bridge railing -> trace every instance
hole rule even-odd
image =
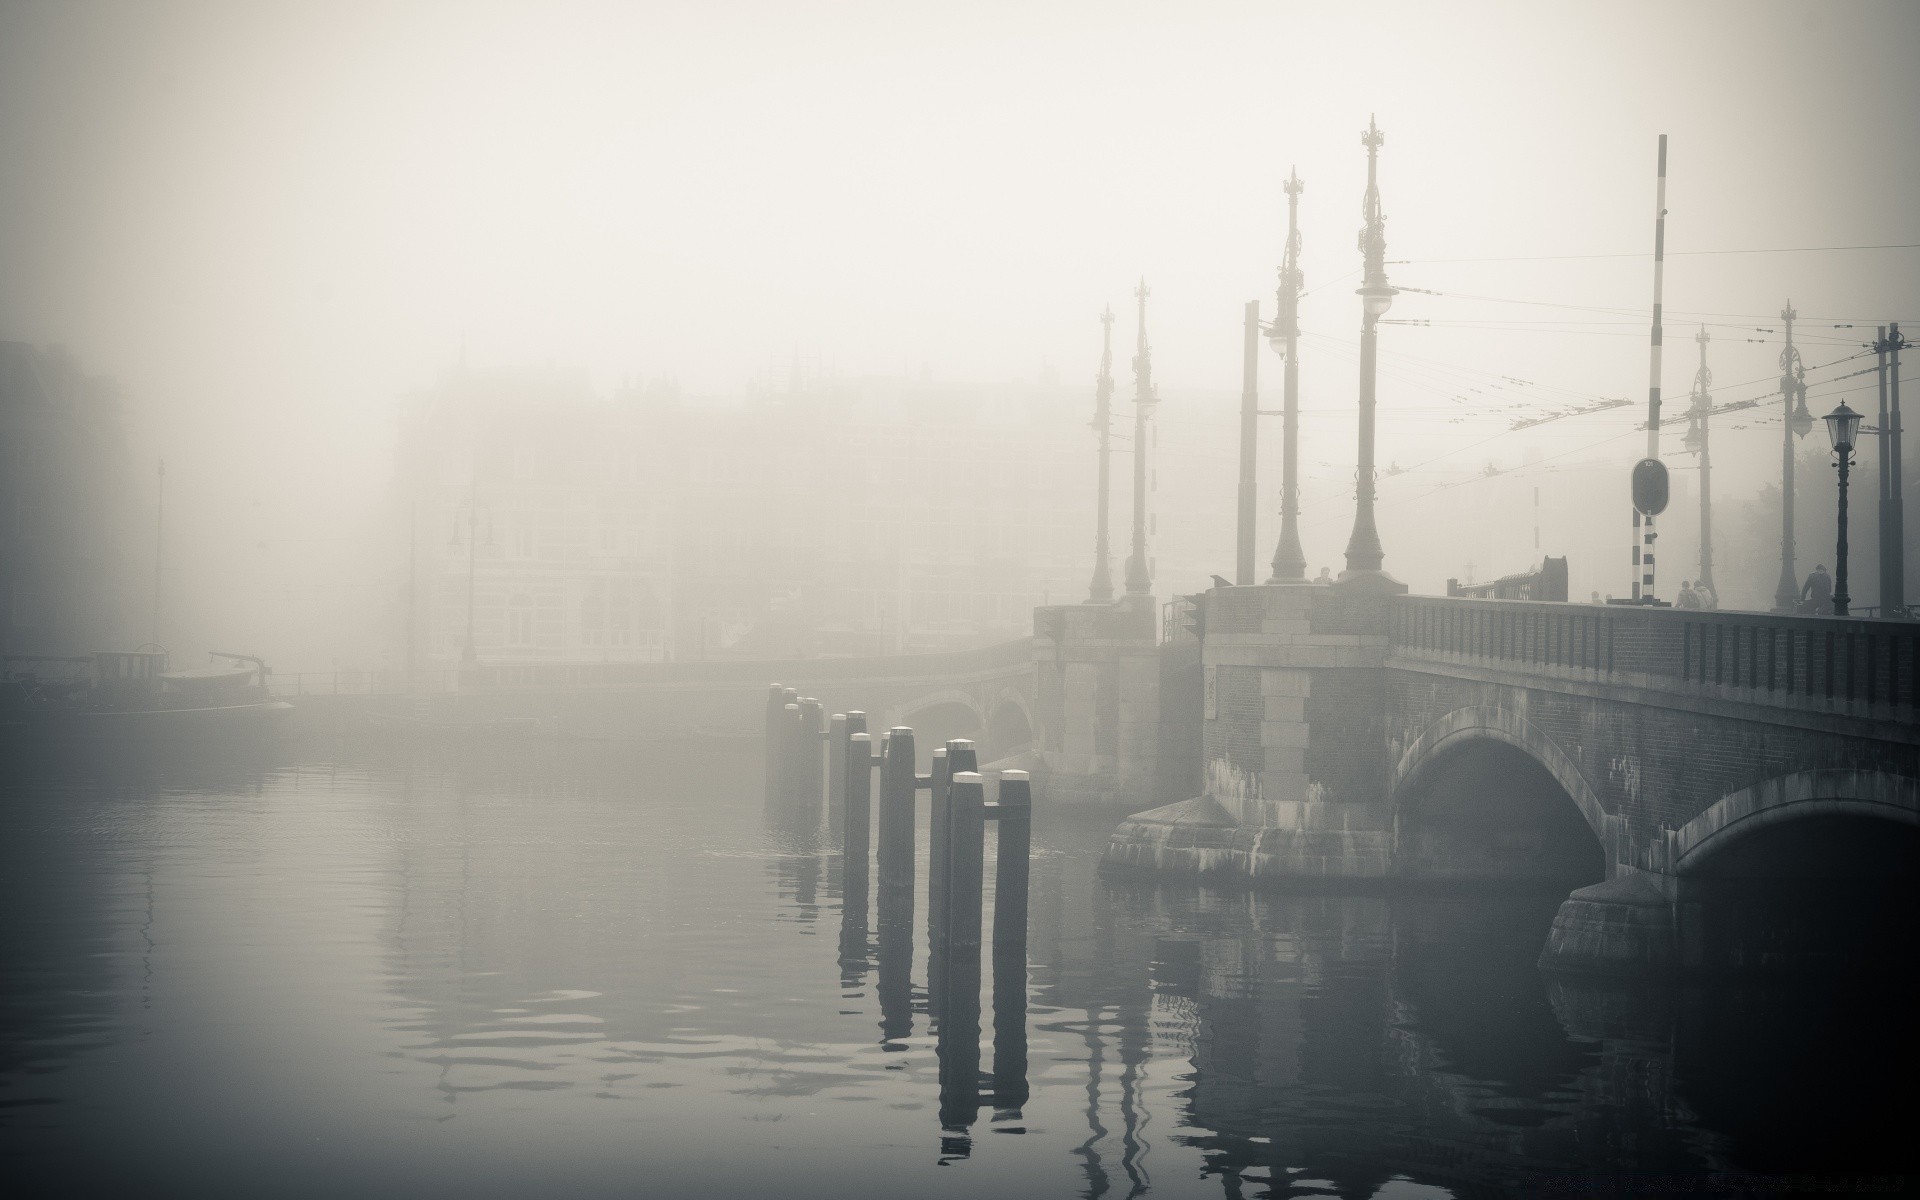
[[[1390,636],[1393,654],[1681,690],[1757,702],[1863,714],[1885,709],[1914,710],[1920,674],[1920,623],[1727,612],[1407,596],[1394,604]]]

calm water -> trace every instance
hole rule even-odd
[[[1912,989],[1883,984],[1661,991],[1556,983],[1532,967],[1553,900],[1262,896],[1102,881],[1095,866],[1108,825],[1038,817],[1025,1021],[982,1013],[982,1070],[1009,1075],[1025,1037],[1024,1104],[946,1109],[925,994],[924,896],[916,906],[912,959],[844,915],[829,833],[763,811],[757,746],[607,751],[531,747],[455,757],[362,755],[214,769],[156,765],[16,778],[0,814],[0,897],[4,897],[0,1137],[5,1177],[63,1193],[138,1188],[145,1194],[372,1196],[1446,1196],[1902,1188],[1916,1165]]]

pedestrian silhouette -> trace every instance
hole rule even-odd
[[[1826,614],[1831,612],[1832,581],[1823,565],[1817,565],[1805,581],[1801,593],[1802,602],[1801,611],[1814,614]]]

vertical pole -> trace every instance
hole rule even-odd
[[[1114,389],[1111,367],[1112,355],[1111,338],[1114,315],[1109,305],[1102,313],[1103,347],[1100,371],[1096,383],[1096,406],[1095,425],[1098,435],[1098,482],[1095,568],[1089,594],[1089,603],[1110,603],[1114,597],[1110,569],[1109,505],[1110,483],[1111,401]]]
[[[889,732],[883,752],[879,822],[879,883],[883,891],[905,892],[905,910],[911,915],[914,877],[915,819],[915,747],[913,730],[907,727],[894,727]]]
[[[1131,595],[1144,595],[1150,592],[1151,580],[1146,551],[1147,421],[1149,410],[1157,401],[1151,375],[1151,365],[1145,321],[1145,306],[1149,292],[1143,277],[1135,293],[1138,305],[1138,331],[1137,348],[1133,363],[1136,384],[1134,401],[1135,413],[1133,469],[1133,510],[1132,551],[1126,565],[1126,592]]]
[[[796,770],[797,804],[806,814],[817,820],[822,798],[825,743],[823,725],[824,707],[817,698],[807,697],[800,701]]]
[[[1649,392],[1646,458],[1659,459],[1659,429],[1661,402],[1661,366],[1663,342],[1662,307],[1664,268],[1664,233],[1667,168],[1667,134],[1659,137],[1657,177],[1653,301],[1650,347]],[[1642,515],[1635,510],[1636,547],[1636,575],[1632,598],[1651,600],[1655,597],[1654,544],[1657,536],[1653,514]]]
[[[969,771],[952,774],[949,796],[948,883],[947,941],[957,956],[971,952],[977,963],[982,937],[982,908],[985,804],[983,779],[978,772]]]
[[[877,944],[878,968],[877,993],[881,1011],[881,1043],[889,1049],[905,1049],[900,1043],[913,1033],[912,974],[913,928],[913,889],[886,886],[884,874],[878,896],[878,929]],[[883,793],[882,838],[884,843],[886,825]],[[889,738],[888,749],[894,740]]]
[[[830,831],[836,829],[843,820],[847,763],[847,746],[848,732],[846,714],[836,713],[830,716],[826,743],[827,763],[826,797]]]
[[[766,798],[770,802],[776,797],[780,778],[780,741],[783,731],[784,708],[786,703],[785,690],[780,683],[772,683],[769,688],[765,711],[764,751],[765,785]]]
[[[1707,364],[1706,348],[1711,339],[1703,324],[1694,339],[1700,348],[1700,358],[1692,398],[1698,443],[1700,483],[1699,582],[1709,594],[1717,597],[1717,589],[1713,581],[1711,494],[1710,421],[1712,415],[1711,372]]]
[[[1361,136],[1368,153],[1368,180],[1363,207],[1366,222],[1360,234],[1365,282],[1359,291],[1363,299],[1363,326],[1361,338],[1355,521],[1345,553],[1346,567],[1342,579],[1381,571],[1384,557],[1375,518],[1376,481],[1374,464],[1376,420],[1377,324],[1394,294],[1384,271],[1384,221],[1377,182],[1377,156],[1385,136],[1371,119],[1369,129]]]
[[[1849,615],[1850,596],[1848,592],[1848,484],[1852,453],[1852,446],[1836,455],[1836,468],[1838,475],[1838,503],[1835,588],[1832,598],[1833,615],[1843,617]]]
[[[1274,330],[1283,349],[1283,479],[1281,509],[1282,527],[1272,562],[1273,573],[1268,583],[1304,580],[1306,566],[1298,534],[1298,302],[1304,279],[1298,264],[1300,237],[1297,220],[1298,198],[1304,185],[1292,171],[1285,188],[1288,198],[1289,220],[1288,240],[1280,276]]]
[[[863,730],[849,735],[847,772],[845,782],[845,816],[843,830],[843,868],[850,892],[856,878],[863,895],[867,884],[871,849],[871,793],[872,771],[871,736]]]
[[[997,963],[1004,952],[1017,958],[1024,986],[1031,838],[1031,785],[1026,771],[1004,771],[1000,782],[994,815],[998,823],[993,941]]]
[[[1239,486],[1236,533],[1236,585],[1250,585],[1254,583],[1256,505],[1257,423],[1258,414],[1257,355],[1259,340],[1259,301],[1247,301],[1243,321],[1243,380],[1239,456]]]
[[[947,895],[947,846],[949,830],[950,751],[942,746],[932,752],[930,779],[929,875],[928,884],[928,934],[934,957],[938,958],[940,942],[944,935]],[[930,977],[929,990],[931,996],[934,991]]]
[[[1026,1027],[1027,955],[1027,926],[1031,835],[1031,787],[1026,771],[1008,771],[1002,774],[995,807],[998,826],[993,942],[993,1001],[994,1029],[993,1091],[995,1107],[1003,1112],[1017,1113],[1028,1099]]]
[[[1782,423],[1782,520],[1780,554],[1781,568],[1774,599],[1774,612],[1791,613],[1797,608],[1799,600],[1799,582],[1794,562],[1794,510],[1795,472],[1793,440],[1797,432],[1804,437],[1805,426],[1797,428],[1800,421],[1807,419],[1804,398],[1804,368],[1793,342],[1793,323],[1798,315],[1789,302],[1781,313],[1785,334],[1785,344],[1779,360],[1782,368],[1781,389],[1783,402]],[[1799,402],[1798,412],[1795,407],[1796,398]]]
[[[981,930],[981,892],[984,850],[984,782],[978,772],[958,772],[952,776],[950,793],[949,884],[950,897],[945,980],[939,1043],[942,1128],[964,1130],[977,1118],[980,1096],[979,1010]]]
[[[797,701],[784,705],[780,740],[780,761],[777,797],[783,807],[794,804],[798,798],[801,766],[800,762],[801,736],[803,718],[800,705]]]
[[[1897,323],[1888,325],[1886,367],[1882,374],[1886,387],[1885,401],[1882,408],[1880,441],[1886,486],[1881,512],[1880,597],[1879,616],[1888,619],[1902,619],[1905,613],[1904,568],[1904,534],[1900,394],[1900,352],[1906,345]]]
[[[930,874],[929,889],[930,929],[937,927],[941,938],[946,938],[952,890],[948,859],[948,848],[952,834],[951,799],[951,779],[955,774],[978,771],[977,747],[970,739],[951,739],[942,750],[937,751],[934,775],[936,792],[935,825],[930,838]]]

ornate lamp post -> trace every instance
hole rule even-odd
[[[1268,329],[1269,346],[1283,359],[1283,481],[1281,507],[1282,527],[1273,557],[1270,584],[1304,580],[1306,565],[1298,534],[1298,383],[1297,362],[1299,301],[1305,279],[1299,264],[1301,240],[1297,222],[1298,198],[1304,186],[1292,170],[1284,189],[1288,199],[1289,230],[1276,298],[1276,317]]]
[[[1848,511],[1847,507],[1848,477],[1862,415],[1850,409],[1843,401],[1835,410],[1824,417],[1832,443],[1838,477],[1838,509],[1835,586],[1832,600],[1834,616],[1848,616],[1849,597],[1848,592]]]
[[[1137,350],[1133,362],[1136,384],[1135,396],[1134,469],[1132,552],[1126,565],[1126,590],[1129,595],[1145,595],[1150,591],[1151,581],[1146,552],[1146,424],[1149,411],[1158,401],[1152,381],[1150,355],[1145,325],[1145,305],[1149,291],[1143,278],[1135,294],[1138,302],[1138,333]]]
[[[1347,569],[1340,575],[1342,580],[1382,576],[1381,567],[1384,558],[1374,518],[1375,482],[1374,459],[1377,322],[1390,308],[1397,290],[1388,284],[1384,268],[1384,222],[1377,183],[1377,153],[1385,138],[1371,118],[1369,129],[1361,136],[1368,153],[1368,180],[1363,207],[1365,222],[1358,239],[1364,258],[1364,283],[1357,291],[1364,308],[1360,361],[1359,428],[1355,523],[1346,551]]]
[[[1712,374],[1706,360],[1706,346],[1712,340],[1703,324],[1694,339],[1700,348],[1700,360],[1691,397],[1688,431],[1684,440],[1685,447],[1697,456],[1700,482],[1699,583],[1711,595],[1717,598],[1717,590],[1713,581],[1713,559],[1711,505],[1710,419],[1712,414],[1711,384]]]
[[[1096,384],[1096,412],[1094,424],[1098,434],[1099,448],[1096,559],[1088,603],[1110,603],[1113,598],[1113,586],[1110,574],[1109,523],[1111,409],[1114,386],[1111,369],[1111,334],[1114,315],[1109,305],[1101,315],[1103,330],[1103,352]]]
[[[1793,612],[1797,607],[1800,594],[1794,563],[1794,502],[1795,476],[1793,442],[1795,437],[1804,438],[1811,428],[1813,419],[1806,406],[1806,389],[1802,359],[1792,340],[1793,324],[1798,315],[1789,302],[1781,313],[1785,330],[1785,346],[1780,357],[1782,372],[1780,384],[1783,401],[1782,492],[1781,572],[1776,588],[1774,612]]]

